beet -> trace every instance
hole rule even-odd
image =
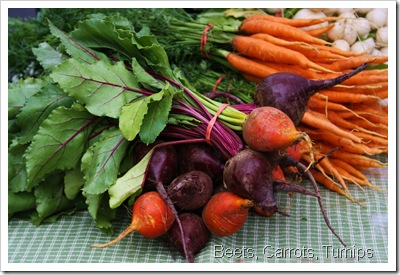
[[[219,192],[212,196],[205,206],[202,211],[202,218],[206,226],[213,235],[221,236],[222,237],[231,235],[240,230],[243,226],[248,216],[249,209],[254,205],[252,201],[241,197],[229,191]]]
[[[155,182],[161,182],[165,186],[169,184],[176,177],[178,168],[178,154],[175,146],[169,145],[156,148],[152,156],[148,172],[146,176],[146,180],[147,188],[151,190]],[[162,143],[162,141],[158,140],[157,141],[149,145],[142,143],[137,144],[135,148],[134,164],[139,162],[154,146]]]
[[[183,174],[175,178],[168,187],[167,190],[169,196],[176,206],[182,210],[194,210],[200,208],[206,204],[211,197],[213,192],[213,183],[210,177],[205,173],[201,171],[195,170]]]
[[[255,91],[254,96],[255,103],[260,106],[271,106],[279,109],[286,113],[291,118],[295,125],[298,125],[302,118],[306,110],[309,98],[316,93],[322,90],[328,89],[343,82],[358,73],[366,69],[368,63],[364,63],[352,71],[348,73],[339,76],[335,78],[323,80],[311,80],[296,74],[284,72],[274,73],[262,79],[258,84]]]
[[[222,179],[223,172],[224,166],[226,159],[219,150],[205,143],[189,143],[187,144],[182,144],[177,147],[178,154],[179,158],[179,173],[182,174],[194,170],[199,170],[204,172],[209,175],[213,182],[216,182]]]
[[[244,149],[226,162],[225,168],[223,174],[224,183],[228,190],[239,196],[252,200],[254,204],[258,205],[264,212],[277,212],[278,210],[277,204],[273,192],[273,179],[272,172],[278,164],[278,159],[267,159],[263,153],[250,149]]]
[[[206,227],[202,219],[199,215],[193,213],[187,212],[179,215],[185,236],[184,239],[187,248],[188,262],[194,263],[194,256],[200,252],[206,245],[209,239],[210,233]],[[183,248],[181,232],[177,223],[174,223],[171,228],[168,232],[168,236],[169,240],[172,244],[180,253],[184,254],[184,248]]]
[[[305,166],[289,156],[280,154],[279,152],[274,152],[264,153],[255,151],[251,149],[245,149],[227,161],[224,171],[224,182],[228,189],[239,196],[252,200],[256,206],[259,208],[257,212],[261,212],[268,216],[278,213],[289,216],[278,208],[274,193],[280,191],[295,192],[316,197],[318,201],[324,219],[328,227],[343,245],[346,246],[342,240],[333,229],[330,223],[322,203],[322,199],[319,193],[319,189],[315,180]],[[298,168],[299,172],[306,173],[313,185],[315,192],[309,191],[298,185],[288,182],[280,180],[275,180],[273,176],[273,172],[277,165],[281,167],[287,167],[294,166]]]

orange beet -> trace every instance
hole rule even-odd
[[[202,218],[206,226],[212,234],[220,236],[227,236],[233,234],[242,228],[247,218],[249,209],[253,206],[252,201],[238,196],[230,192],[224,191],[216,194],[211,198],[205,206],[202,212]]]
[[[110,246],[118,242],[130,233],[136,231],[145,238],[156,238],[166,233],[171,227],[175,220],[175,217],[172,212],[171,208],[167,205],[158,192],[154,191],[150,191],[139,196],[133,206],[132,219],[131,223],[117,238],[106,244],[98,245],[91,245],[92,248],[102,248]]]

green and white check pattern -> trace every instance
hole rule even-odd
[[[349,186],[355,198],[362,200],[369,207],[365,208],[321,187],[324,205],[332,226],[347,245],[346,251],[324,223],[316,198],[294,194],[292,207],[287,210],[291,217],[275,215],[267,219],[251,213],[244,227],[232,236],[222,238],[213,236],[207,246],[196,256],[195,261],[199,263],[225,263],[248,262],[289,263],[388,263],[388,194],[387,190],[388,180],[387,169],[383,169],[378,173],[368,175],[374,185],[381,186],[384,192],[366,188],[362,190],[353,184]],[[8,223],[8,263],[178,263],[185,262],[184,258],[172,250],[162,239],[146,239],[137,234],[132,234],[113,246],[103,249],[91,249],[90,245],[96,243],[106,243],[114,237],[107,236],[94,226],[92,218],[85,211],[68,216],[63,216],[56,224],[43,224],[37,227],[25,221],[13,219]],[[122,217],[115,225],[115,235],[119,234],[130,222],[128,215],[121,212]],[[282,208],[289,204],[288,195],[280,192],[277,197]],[[312,185],[306,181],[303,185],[312,190]]]

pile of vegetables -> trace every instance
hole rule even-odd
[[[265,218],[275,214],[289,215],[277,205],[275,192],[297,193],[315,197],[328,228],[342,244],[346,245],[330,224],[319,192],[318,183],[354,201],[346,184],[350,182],[375,188],[361,172],[365,169],[386,166],[370,156],[387,153],[387,108],[379,102],[387,96],[387,69],[373,66],[388,62],[385,56],[335,49],[331,43],[321,37],[334,28],[330,25],[307,32],[299,28],[329,22],[338,22],[340,16],[306,20],[287,19],[266,14],[261,10],[226,10],[222,16],[228,25],[210,23],[220,12],[208,17],[204,14],[195,19],[181,11],[179,19],[169,19],[167,25],[143,24],[152,18],[133,17],[129,18],[116,14],[92,13],[67,32],[48,22],[51,38],[31,49],[42,68],[41,76],[24,78],[9,84],[9,189],[9,217],[28,215],[35,226],[55,219],[60,215],[86,209],[99,229],[110,235],[114,234],[112,224],[118,209],[126,205],[132,207],[132,222],[117,238],[106,244],[93,244],[92,248],[103,248],[114,244],[133,231],[147,238],[156,238],[166,235],[170,243],[190,262],[207,243],[210,235],[229,236],[242,229],[250,210]],[[185,61],[195,56],[207,59],[197,63],[205,66],[207,73],[197,82],[191,80],[198,79]],[[235,76],[230,81],[244,84],[247,90],[219,91],[221,75]],[[184,52],[179,63],[175,62],[171,47],[200,46],[200,52]],[[292,177],[304,176],[313,184],[313,192],[300,185]],[[172,37],[162,34],[160,27],[174,31]],[[155,9],[135,9],[132,13],[149,13]],[[209,94],[199,90],[207,85],[212,85]]]

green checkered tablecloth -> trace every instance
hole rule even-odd
[[[363,190],[353,184],[350,189],[357,199],[364,200],[368,207],[364,208],[336,194],[321,188],[321,192],[327,213],[333,227],[347,244],[346,250],[328,229],[324,221],[315,198],[297,194],[293,195],[293,206],[287,211],[291,217],[276,215],[267,219],[250,213],[246,224],[240,231],[229,237],[220,237],[212,236],[210,242],[195,258],[196,263],[235,263],[239,262],[252,263],[388,263],[388,169],[382,169],[375,173],[368,174],[372,183],[383,188],[383,192],[367,188]],[[8,263],[184,263],[185,259],[171,250],[163,239],[146,239],[137,234],[133,234],[115,245],[104,249],[90,249],[91,244],[108,242],[113,237],[107,236],[94,226],[91,217],[84,211],[61,217],[55,224],[43,224],[36,227],[25,221],[13,219],[8,222]],[[121,219],[115,223],[115,235],[120,232],[131,222],[127,212],[121,211]],[[288,194],[278,193],[278,200],[281,205],[288,205]],[[311,190],[311,184],[305,181],[304,185]]]

